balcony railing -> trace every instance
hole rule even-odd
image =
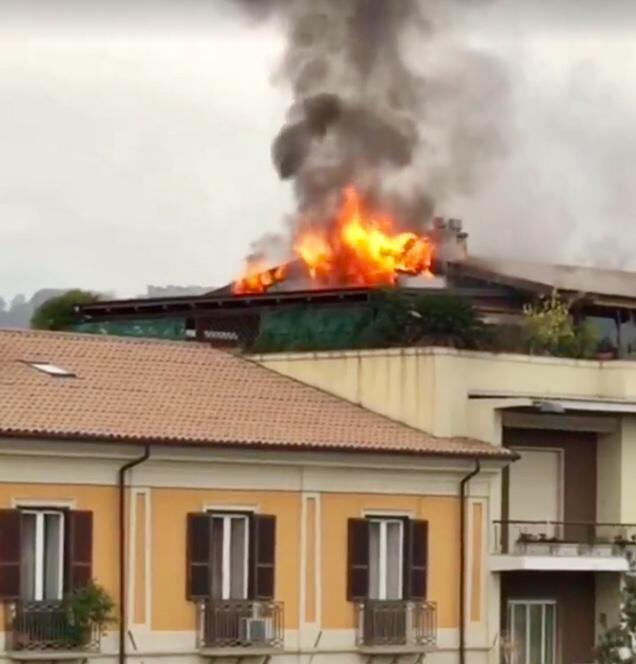
[[[19,601],[9,605],[6,612],[7,622],[7,649],[15,651],[70,651],[93,652],[99,651],[101,636],[101,631],[98,625],[92,625],[81,627],[73,623],[69,613],[61,601]]]
[[[403,601],[368,601],[355,606],[356,643],[358,647],[381,648],[393,647],[406,648],[411,647],[417,649],[435,646],[437,634],[436,619],[436,605],[431,602]]]
[[[508,521],[493,521],[495,554],[508,555],[553,555],[576,556],[602,556],[606,557],[628,555],[632,556],[636,551],[636,524],[548,521],[508,520]]]
[[[206,649],[244,648],[261,649],[278,649],[283,647],[284,639],[284,608],[282,602],[265,601],[221,600],[209,600],[199,604],[199,647]]]

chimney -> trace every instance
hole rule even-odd
[[[463,231],[463,224],[462,220],[454,218],[447,219],[440,217],[436,217],[433,221],[432,237],[437,247],[437,261],[440,268],[445,271],[444,265],[449,262],[456,262],[465,260],[467,257],[467,242],[468,234]]]

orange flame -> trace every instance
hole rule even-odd
[[[294,250],[304,265],[310,278],[323,286],[371,286],[395,284],[400,273],[415,275],[429,275],[434,253],[434,245],[430,239],[410,232],[395,233],[395,221],[388,215],[380,213],[368,213],[364,208],[359,194],[352,186],[343,191],[343,202],[333,223],[327,228],[308,227],[300,232],[294,244]],[[286,278],[286,267],[266,270],[264,264],[256,262],[249,265],[246,274],[235,284],[234,293],[259,293]]]
[[[234,294],[241,294],[260,293],[264,292],[271,286],[284,280],[286,276],[287,269],[287,265],[282,265],[275,268],[268,269],[264,261],[259,259],[248,262],[244,275],[234,283],[233,290]]]

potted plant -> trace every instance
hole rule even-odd
[[[599,343],[597,347],[597,359],[602,361],[615,359],[617,354],[617,350],[613,343],[608,337],[604,337]]]
[[[114,608],[114,602],[105,589],[92,581],[86,586],[78,589],[64,599],[66,617],[65,632],[69,649],[90,648],[95,637],[102,634],[107,624],[113,621],[112,612]]]

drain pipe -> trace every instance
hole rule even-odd
[[[465,566],[466,562],[466,546],[465,537],[466,515],[466,490],[469,482],[479,473],[481,468],[479,459],[475,459],[475,468],[461,480],[460,485],[460,554],[459,593],[459,610],[460,614],[459,625],[459,664],[465,664],[466,656],[465,632],[466,628],[465,620],[466,586],[465,580],[466,574]]]
[[[150,455],[150,445],[146,445],[142,456],[127,463],[119,469],[118,474],[119,508],[119,594],[120,598],[119,617],[120,628],[119,631],[119,643],[118,660],[119,664],[125,664],[126,660],[126,643],[125,639],[126,633],[125,629],[127,621],[126,616],[127,595],[126,590],[127,577],[126,572],[126,534],[125,501],[126,475],[127,471],[147,460]]]

